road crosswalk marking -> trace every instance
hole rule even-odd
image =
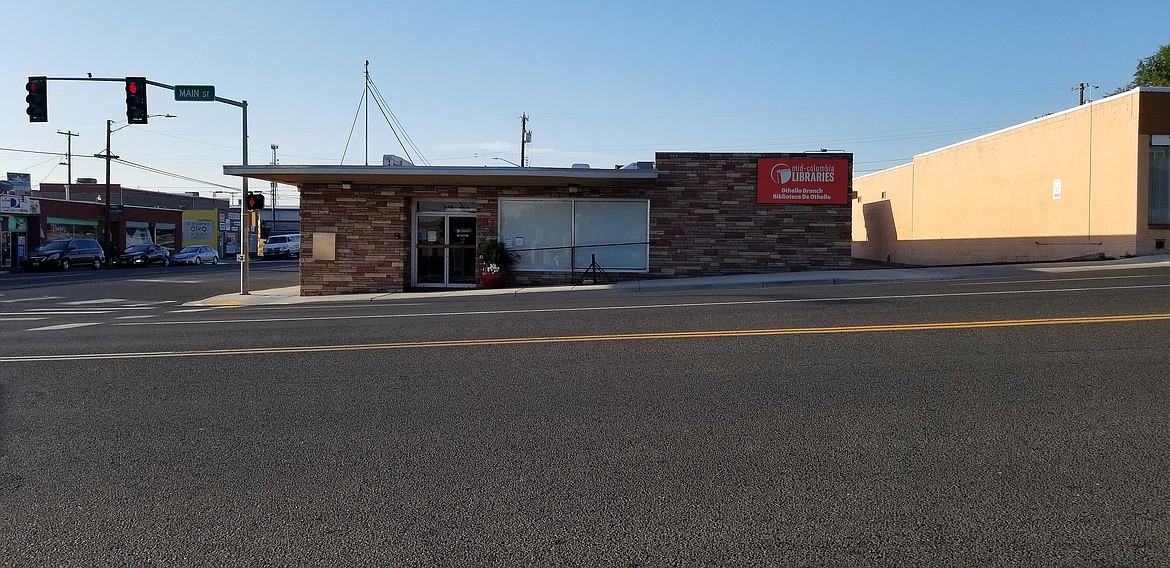
[[[55,296],[41,296],[43,297],[21,298],[1,300],[0,299],[0,303],[15,303],[20,302],[41,301],[52,300],[56,299],[60,299],[63,297]]]
[[[99,299],[78,301],[66,302],[61,302],[60,305],[68,305],[77,306],[99,304],[105,304],[125,302],[129,300],[124,299],[108,298],[106,299]]]
[[[101,322],[80,322],[78,323],[61,324],[28,329],[28,331],[54,331],[78,328],[97,325]]]

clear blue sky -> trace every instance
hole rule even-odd
[[[358,115],[366,59],[375,84],[429,165],[508,165],[496,158],[519,161],[520,113],[530,116],[530,165],[564,167],[581,162],[604,168],[652,158],[655,151],[804,151],[822,148],[854,152],[857,172],[875,171],[911,160],[912,155],[1077,105],[1076,83],[1096,84],[1095,99],[1129,82],[1137,62],[1170,41],[1170,3],[1165,0],[920,2],[898,1],[781,2],[601,1],[252,2],[195,0],[182,2],[72,1],[7,2],[5,55],[0,58],[6,112],[0,113],[0,148],[65,153],[66,137],[57,130],[81,133],[74,141],[73,177],[104,178],[104,162],[90,157],[105,147],[105,120],[126,121],[122,83],[49,82],[48,123],[27,123],[24,86],[27,77],[123,77],[137,74],[164,84],[214,84],[219,96],[249,102],[249,162],[269,164],[276,143],[281,164],[364,164],[363,116]],[[241,163],[241,111],[225,104],[174,101],[171,91],[149,88],[149,112],[179,115],[114,132],[113,153],[137,163],[238,189],[241,180],[222,175],[222,165]],[[0,172],[30,172],[33,183],[66,181],[66,168],[52,155],[0,150]],[[115,163],[112,181],[133,187],[210,195],[216,186],[164,177]],[[380,164],[382,153],[404,153],[375,105],[370,116],[369,163]],[[282,187],[280,197],[288,203],[296,190]]]

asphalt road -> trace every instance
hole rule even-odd
[[[406,565],[410,566],[1163,565],[1170,563],[1170,461],[1166,422],[1170,401],[1170,270],[1159,268],[1005,279],[640,294],[584,293],[261,307],[75,310],[32,321],[17,301],[0,311],[0,527],[0,563],[7,565]]]

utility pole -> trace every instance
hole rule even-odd
[[[521,147],[520,158],[520,166],[524,168],[527,164],[525,160],[525,150],[526,144],[531,142],[531,132],[527,131],[526,125],[528,118],[524,112],[521,117],[522,125]]]
[[[1070,90],[1079,91],[1079,105],[1083,105],[1087,102],[1085,96],[1085,91],[1087,88],[1094,89],[1100,88],[1096,85],[1091,85],[1083,82],[1076,86],[1072,87]]]
[[[105,221],[104,234],[104,243],[106,250],[108,256],[112,256],[115,251],[113,243],[113,233],[111,229],[111,208],[110,204],[111,198],[111,160],[119,157],[111,154],[110,144],[111,140],[111,128],[114,121],[107,119],[106,147],[103,155],[96,155],[105,159],[105,190],[104,217]]]
[[[67,181],[65,185],[65,200],[68,201],[70,200],[71,185],[73,181],[71,166],[71,144],[72,138],[80,135],[77,133],[73,133],[70,131],[65,132],[57,131],[58,134],[67,135]]]

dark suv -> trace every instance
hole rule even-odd
[[[62,270],[69,270],[72,265],[87,265],[99,270],[106,260],[105,254],[99,243],[91,238],[73,238],[48,241],[32,252],[20,263],[23,269],[32,270],[58,268]]]

